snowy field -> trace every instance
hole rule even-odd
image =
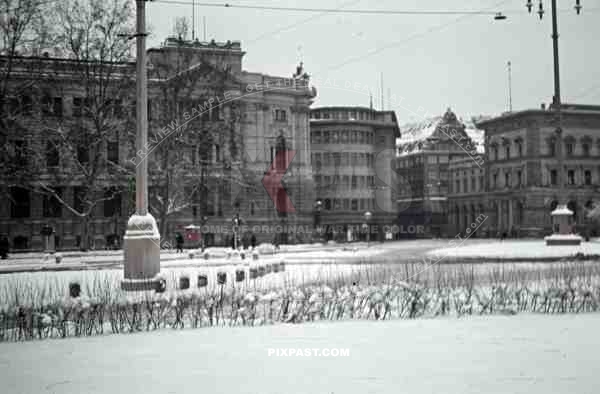
[[[434,250],[427,252],[427,256],[441,258],[474,258],[497,259],[515,259],[530,260],[544,258],[562,258],[575,256],[579,253],[586,255],[600,255],[600,241],[596,240],[589,242],[583,242],[578,246],[546,246],[544,240],[517,240],[495,241],[484,243],[478,243],[474,244],[467,242],[463,246],[443,248]]]
[[[566,315],[539,315],[523,314],[515,317],[497,316],[403,320],[371,322],[366,321],[225,328],[180,331],[168,330],[140,334],[0,344],[0,378],[3,392],[14,394],[58,393],[62,394],[125,393],[161,394],[194,392],[209,393],[286,394],[451,393],[596,394],[600,387],[598,368],[600,314]],[[307,349],[348,349],[349,357],[309,357],[269,356],[269,349]]]

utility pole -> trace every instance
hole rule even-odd
[[[195,37],[195,0],[192,0],[192,42],[194,41]]]
[[[121,284],[122,290],[138,291],[155,289],[158,282],[156,276],[160,270],[160,236],[155,219],[148,213],[148,172],[147,157],[148,153],[147,134],[148,125],[147,110],[146,30],[145,23],[145,5],[147,0],[136,0],[136,48],[137,52],[136,65],[136,153],[135,161],[136,167],[136,211],[129,219],[124,239],[124,279]]]

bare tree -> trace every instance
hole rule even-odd
[[[39,136],[32,139],[28,175],[20,180],[20,186],[42,194],[60,204],[80,221],[81,249],[88,249],[90,221],[101,203],[111,199],[116,205],[132,169],[121,165],[121,157],[133,148],[134,123],[126,113],[130,105],[135,84],[134,78],[135,66],[130,62],[131,42],[119,35],[131,32],[134,20],[131,2],[127,0],[67,0],[56,3],[47,17],[55,21],[56,57],[29,58],[21,60],[21,67],[26,72],[30,64],[39,63],[35,79],[26,89],[28,97],[37,97],[34,113],[27,120],[29,129],[35,129]],[[71,113],[63,114],[63,98],[72,97]],[[65,187],[74,188],[73,198],[66,198],[62,192]],[[121,214],[117,208],[114,213],[115,219]]]
[[[150,206],[159,223],[159,230],[166,238],[169,220],[175,215],[192,210],[201,219],[206,216],[221,215],[229,203],[225,197],[231,189],[232,184],[243,186],[249,182],[248,177],[241,174],[238,165],[239,159],[241,106],[240,102],[224,100],[225,92],[236,88],[235,77],[225,63],[212,63],[184,49],[186,41],[178,40],[179,48],[170,48],[153,62],[151,91],[155,92],[155,105],[161,109],[150,120],[149,134],[153,153],[149,161],[151,178]],[[220,202],[216,201],[215,194],[219,194]]]

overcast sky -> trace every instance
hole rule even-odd
[[[401,124],[421,119],[424,114],[440,115],[449,106],[461,117],[482,114],[498,114],[508,109],[508,89],[507,62],[512,62],[512,93],[514,110],[537,107],[543,102],[550,103],[553,92],[553,79],[550,0],[544,0],[547,12],[541,22],[536,14],[527,14],[524,0],[402,0],[293,0],[287,1],[265,0],[227,0],[232,4],[268,5],[283,7],[447,11],[501,11],[509,17],[503,21],[494,21],[491,15],[427,15],[423,16],[328,14],[298,12],[196,7],[196,35],[203,39],[202,19],[206,18],[207,40],[213,39],[217,41],[240,40],[245,54],[243,66],[245,70],[287,77],[291,76],[300,58],[304,61],[306,71],[313,76],[318,90],[316,105],[369,105],[369,89],[373,93],[375,104],[380,108],[380,76],[383,72],[384,99],[392,98],[392,102],[384,103],[386,109],[395,109]],[[600,35],[600,5],[596,1],[582,0],[583,12],[578,17],[573,9],[576,0],[559,0],[561,10],[559,14],[562,102],[600,104],[600,59],[598,39]],[[154,29],[148,46],[157,46],[172,32],[176,16],[192,16],[192,6],[147,2],[148,24]]]

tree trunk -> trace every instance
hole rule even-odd
[[[82,218],[81,222],[82,226],[81,233],[81,238],[80,249],[83,251],[87,251],[89,248],[89,219],[90,219],[88,215],[83,215]]]

